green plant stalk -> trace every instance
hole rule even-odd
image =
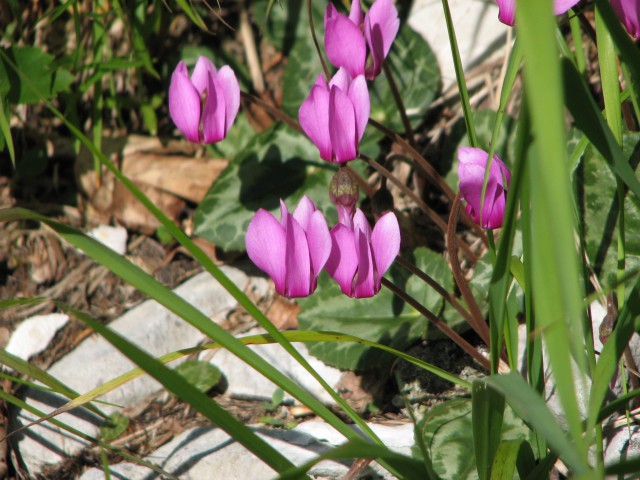
[[[10,128],[10,124],[6,115],[3,102],[2,95],[0,95],[0,130],[5,140],[6,144],[12,163],[14,170],[16,166],[15,157],[15,152],[12,138]]]
[[[569,15],[569,21],[575,53],[574,52],[577,69],[584,76],[586,72],[586,66],[583,43],[582,40],[582,31],[579,18],[575,13],[571,12]]]
[[[450,44],[456,77],[458,85],[466,128],[469,142],[472,147],[479,147],[472,113],[469,99],[469,95],[464,74],[454,27],[448,0],[442,0],[442,4],[445,17],[446,25]]]
[[[605,117],[618,145],[622,145],[622,130],[620,96],[618,77],[617,58],[612,38],[602,18],[601,12],[596,8],[595,17],[598,55],[602,88],[605,108]],[[624,283],[619,280],[624,277],[626,252],[625,237],[625,223],[624,206],[625,190],[624,185],[618,177],[616,177],[618,208],[617,270],[618,283],[617,291],[620,307],[624,302]]]
[[[516,7],[518,32],[526,62],[524,70],[524,84],[531,116],[532,133],[535,139],[534,163],[529,165],[531,212],[531,258],[533,301],[536,315],[545,338],[556,385],[572,439],[576,443],[584,469],[588,468],[588,445],[583,438],[583,426],[577,400],[572,360],[576,363],[579,374],[577,381],[584,382],[585,365],[581,338],[583,310],[581,300],[583,296],[578,257],[574,241],[575,221],[564,134],[562,78],[555,38],[556,23],[551,0],[528,1],[518,0]]]

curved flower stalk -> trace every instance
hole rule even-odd
[[[306,297],[316,290],[318,275],[326,263],[331,251],[331,237],[325,218],[307,195],[303,196],[292,216],[281,199],[281,218],[280,222],[270,213],[262,209],[258,210],[250,222],[246,234],[246,247],[249,258],[262,270],[272,278],[277,292],[282,295],[291,298]]]
[[[352,79],[344,68],[340,68],[331,80],[328,86],[322,74],[319,75],[308,96],[302,104],[299,110],[299,121],[303,130],[319,149],[321,158],[330,162],[341,163],[355,159],[358,155],[358,147],[368,121],[370,112],[370,100],[365,78],[361,75]]]
[[[330,255],[325,268],[331,277],[339,283],[342,293],[351,297],[360,298],[367,298],[375,295],[381,290],[381,278],[388,269],[399,252],[400,246],[400,231],[397,219],[393,212],[388,212],[379,219],[372,230],[363,212],[358,208],[352,218],[344,207],[339,207],[339,213],[340,223],[331,229],[332,247]]]
[[[200,56],[190,78],[184,62],[180,61],[172,75],[169,91],[169,110],[171,117],[178,128],[189,141],[202,144],[216,142],[225,138],[238,113],[240,102],[240,90],[238,82],[232,69],[228,66],[224,66],[218,71],[208,58]]]
[[[630,35],[636,39],[640,38],[640,0],[611,0],[612,7],[613,7],[621,21],[625,26]]]
[[[353,78],[364,73],[367,80],[373,80],[381,71],[382,65],[397,34],[400,24],[397,10],[391,0],[376,0],[371,7],[367,14],[363,17],[360,0],[353,0],[349,17],[339,13],[331,3],[327,7],[324,20],[325,28],[325,48],[328,58],[335,67],[344,67]]]
[[[461,147],[458,151],[458,172],[460,182],[459,186],[462,197],[467,202],[466,211],[473,220],[483,228],[490,229],[500,228],[503,223],[506,204],[506,192],[510,183],[511,175],[508,169],[497,155],[493,155],[484,197],[484,208],[481,208],[482,192],[488,157],[488,153],[479,148]]]
[[[516,0],[496,0],[499,8],[499,20],[504,24],[512,26],[515,20],[515,6]],[[554,15],[561,15],[578,3],[581,0],[554,0]]]

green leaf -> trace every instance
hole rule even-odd
[[[255,137],[249,144],[230,164],[216,180],[195,212],[195,234],[209,240],[221,248],[228,250],[243,250],[245,233],[250,220],[259,208],[264,208],[279,216],[280,199],[286,199],[291,212],[303,195],[308,195],[325,215],[329,223],[337,221],[335,210],[328,197],[329,182],[336,170],[331,164],[319,159],[316,147],[304,136],[280,124],[274,126]]]
[[[395,81],[408,116],[413,126],[417,126],[422,121],[427,110],[439,91],[440,79],[440,72],[436,57],[427,42],[407,25],[403,25],[400,30],[393,44],[386,61]],[[402,122],[387,79],[382,72],[374,81],[370,88],[371,108],[371,118],[396,131],[403,131]]]
[[[0,151],[4,150],[4,147],[6,144],[14,169],[16,164],[15,157],[15,153],[12,136],[11,135],[9,119],[9,114],[8,107],[5,111],[5,107],[3,103],[3,96],[0,91],[0,133],[2,134],[0,137]]]
[[[67,90],[74,79],[68,71],[61,68],[55,69],[52,64],[54,57],[37,47],[25,46],[16,46],[0,49],[2,53],[0,61],[0,96],[11,104],[30,104],[54,97],[58,92]],[[21,78],[15,71],[14,66],[29,78],[29,85],[23,82]]]
[[[619,205],[616,194],[616,179],[602,156],[592,145],[585,150],[582,165],[573,173],[577,180],[580,205],[583,216],[582,220],[586,251],[594,270],[604,287],[610,288],[616,285],[617,253],[617,218]],[[626,195],[624,204],[625,214],[625,231],[627,267],[632,268],[640,263],[640,199],[634,195]],[[625,161],[636,167],[636,174],[640,174],[640,133],[624,134],[622,147]]]
[[[501,429],[504,416],[505,399],[503,395],[490,387],[483,381],[474,381],[472,391],[472,413],[473,441],[476,458],[477,471],[480,479],[485,480],[489,478],[490,472],[493,479],[492,467],[493,460],[501,440]]]
[[[476,460],[473,441],[473,436],[469,434],[473,430],[472,417],[472,403],[470,399],[460,398],[447,401],[434,407],[427,412],[419,424],[419,428],[424,438],[425,444],[430,454],[434,470],[440,478],[461,480],[468,479],[477,479]],[[527,441],[530,435],[530,431],[519,418],[515,417],[511,409],[506,408],[501,434],[504,441]]]
[[[114,440],[120,436],[129,426],[130,422],[129,417],[116,412],[110,416],[108,420],[108,424],[100,427],[100,438],[106,442],[110,442]]]
[[[347,297],[341,294],[339,286],[325,274],[321,274],[318,289],[314,295],[298,301],[302,308],[298,318],[301,330],[329,330],[356,336],[401,350],[425,335],[429,324],[425,318],[386,289],[382,289],[375,297],[367,299],[356,299]],[[324,362],[339,368],[361,371],[376,369],[392,360],[391,356],[381,354],[372,348],[357,344],[335,344],[320,342],[309,346],[309,352]],[[436,292],[415,276],[408,276],[405,270],[393,266],[389,275],[398,286],[402,287],[428,309],[437,314],[442,309],[443,300]],[[452,277],[446,262],[441,255],[426,248],[419,248],[414,253],[414,263],[437,281],[448,291],[452,291]]]
[[[217,385],[220,381],[222,374],[218,368],[208,362],[199,360],[189,360],[177,366],[175,370],[185,378],[189,383],[202,392],[206,392]]]
[[[514,475],[519,452],[523,444],[528,446],[528,442],[523,442],[516,440],[513,440],[500,443],[496,452],[491,471],[491,480],[512,480]]]

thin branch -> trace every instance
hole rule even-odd
[[[312,38],[325,75],[326,81],[329,82],[331,78],[330,72],[325,61],[323,54],[318,42],[313,21],[312,9],[312,5],[311,0],[307,0],[307,7],[308,17]]]
[[[384,60],[382,65],[385,76],[387,80],[393,97],[398,109],[404,128],[406,137],[411,145],[415,148],[415,145],[413,132],[403,101],[392,73],[387,62]]]
[[[462,337],[443,321],[421,304],[405,291],[383,277],[382,284],[392,292],[428,319],[434,326],[440,330],[449,338],[485,368],[489,371],[490,367],[489,360],[486,358]]]
[[[473,322],[471,322],[471,326],[483,340],[488,347],[490,344],[490,333],[489,328],[471,290],[470,290],[459,263],[456,250],[456,239],[455,232],[461,206],[460,199],[460,195],[457,195],[453,203],[449,219],[448,229],[446,237],[446,242],[451,266],[454,278],[462,296],[466,302],[469,308],[473,318]]]

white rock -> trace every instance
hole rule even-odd
[[[127,231],[124,227],[118,226],[113,226],[101,225],[88,232],[88,235],[94,238],[120,255],[125,255],[127,248],[127,242],[128,236]]]
[[[457,38],[463,69],[466,70],[479,64],[497,50],[503,48],[505,44],[508,27],[498,21],[498,11],[497,4],[493,1],[448,0]],[[408,18],[408,24],[426,40],[435,53],[441,70],[443,87],[447,89],[456,82],[455,72],[441,0],[415,0]]]
[[[251,454],[241,445],[233,440],[223,431],[210,427],[201,427],[184,432],[145,459],[160,466],[166,471],[184,480],[197,480],[208,478],[215,472],[215,478],[227,480],[264,480],[276,477],[276,473],[259,459]],[[306,422],[289,431],[255,428],[256,433],[293,463],[300,465],[323,453],[329,448],[344,442],[345,438],[324,422]],[[371,428],[394,450],[408,455],[413,442],[413,428],[411,424],[394,427],[370,424]],[[331,461],[322,461],[313,467],[309,473],[316,478],[337,479],[343,478],[348,470],[348,464]],[[122,463],[111,467],[112,475],[134,480],[148,479],[149,469],[128,463]],[[369,478],[394,478],[376,464],[371,464],[362,472]],[[104,472],[99,469],[93,468],[84,473],[79,480],[101,480],[105,478]],[[333,440],[328,442],[322,439],[329,435]]]
[[[58,313],[34,316],[20,323],[11,336],[9,341],[6,347],[6,351],[25,360],[45,350],[57,332],[70,320],[66,314]]]
[[[155,357],[184,348],[196,346],[203,338],[202,333],[154,301],[146,301],[110,324],[110,328]],[[81,393],[87,392],[129,370],[135,366],[100,336],[92,335],[50,368],[49,373],[71,388]],[[32,427],[14,438],[27,467],[32,475],[38,474],[45,465],[58,463],[65,455],[72,455],[80,451],[86,443],[49,424]],[[229,309],[236,305],[235,300],[207,273],[202,273],[182,284],[174,291],[214,321],[222,321]],[[160,384],[145,375],[103,396],[101,400],[117,405],[126,406],[137,402],[160,389]],[[57,419],[91,436],[97,436],[100,422],[96,416],[82,409],[59,415]],[[34,407],[46,413],[67,403],[62,397],[31,388],[26,391],[25,400]],[[236,269],[223,267],[224,271],[241,290],[248,284],[248,276]],[[12,415],[11,431],[34,420],[34,415],[24,411]],[[116,406],[100,404],[99,408],[108,413],[118,410]]]
[[[623,459],[628,460],[632,460],[640,458],[640,426],[632,426],[630,430],[626,425],[619,427],[608,442],[605,449],[604,458],[605,466],[613,465],[619,462]]]
[[[256,373],[253,369],[226,350],[219,349],[213,352],[203,352],[200,358],[207,359],[222,371],[227,381],[226,395],[236,398],[270,400],[273,393],[278,387],[265,377]],[[249,347],[275,368],[289,377],[318,399],[327,404],[336,404],[331,397],[324,389],[295,359],[278,344],[270,344],[266,345],[249,345]],[[332,388],[337,385],[342,375],[341,371],[325,364],[310,355],[304,344],[293,344],[296,348],[316,371]],[[290,401],[292,397],[286,393],[285,400]],[[257,331],[253,333],[263,333],[263,331]]]

